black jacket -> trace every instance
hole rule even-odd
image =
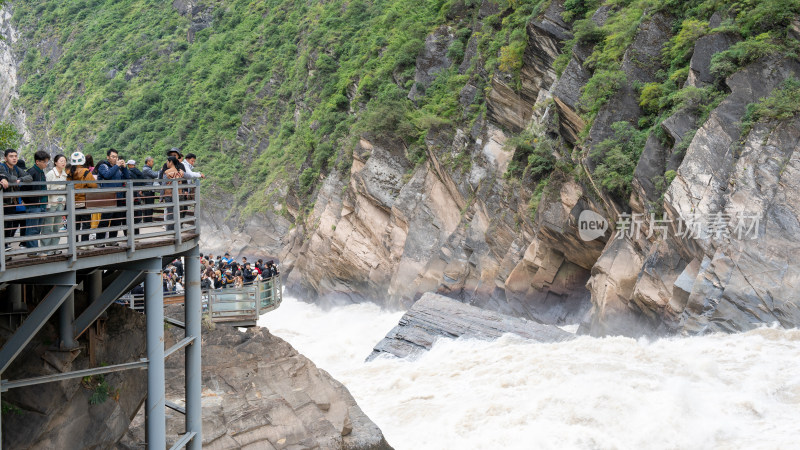
[[[25,182],[32,181],[32,177],[17,165],[10,169],[5,163],[0,163],[0,177],[4,178],[9,182],[9,187],[6,192],[20,191],[17,181]],[[15,198],[4,198],[4,204],[9,205],[13,205],[17,203]]]
[[[145,179],[144,175],[139,169],[134,167],[135,168],[129,169],[130,177],[132,179]]]
[[[34,164],[27,172],[31,177],[33,182],[46,182],[46,175],[44,171]],[[43,196],[37,196],[23,197],[23,202],[27,204],[42,203],[38,206],[46,207],[47,199],[47,195]],[[43,184],[44,185],[33,185],[23,186],[22,191],[42,191],[47,190],[47,186]]]

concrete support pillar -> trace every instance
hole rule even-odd
[[[199,247],[194,247],[185,259],[185,329],[187,337],[194,337],[193,343],[185,348],[185,383],[186,409],[185,422],[186,432],[196,432],[195,436],[187,446],[188,450],[202,450],[202,406],[201,401],[202,379],[201,352],[202,310],[202,295],[200,283],[201,271],[199,252]]]
[[[78,344],[74,338],[74,323],[75,319],[74,306],[74,290],[59,308],[58,312],[59,328],[59,350],[72,350],[78,348]]]
[[[165,367],[163,291],[161,276],[161,258],[155,258],[149,262],[149,266],[145,278],[146,337],[148,366],[147,381],[148,388],[146,402],[146,441],[148,450],[161,450],[166,448],[165,375]]]

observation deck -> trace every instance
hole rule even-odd
[[[146,424],[146,444],[149,449],[166,449],[166,406],[185,414],[185,433],[172,448],[200,449],[202,442],[201,389],[201,320],[203,305],[200,284],[198,182],[181,180],[162,181],[162,185],[154,186],[151,180],[124,180],[124,187],[111,187],[121,181],[98,181],[97,188],[77,188],[82,182],[50,182],[28,183],[2,191],[3,207],[0,214],[5,233],[0,234],[0,319],[12,332],[0,349],[0,391],[132,369],[147,369]],[[58,351],[72,351],[81,347],[78,341],[117,299],[144,280],[144,304],[146,315],[146,358],[121,364],[17,380],[2,379],[2,375],[49,320],[55,315],[58,329]],[[185,337],[169,349],[164,348],[164,297],[162,285],[162,267],[177,257],[185,257],[185,319],[180,325],[186,329]],[[165,357],[184,349],[186,360],[186,408],[170,404],[165,398]],[[76,303],[75,292],[89,300]],[[28,286],[46,286],[50,289],[33,289]],[[64,188],[47,190],[47,186]],[[93,233],[98,239],[89,240]],[[62,228],[62,217],[67,218]]]

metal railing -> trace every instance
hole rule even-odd
[[[208,314],[212,321],[222,323],[229,322],[241,326],[255,325],[260,315],[278,308],[282,301],[282,282],[280,276],[276,275],[267,279],[237,288],[222,288],[202,291],[203,312]],[[140,312],[144,311],[144,296],[129,293],[120,297],[120,301],[127,302],[129,307]],[[176,293],[164,292],[164,305],[177,304],[183,303],[184,293]]]
[[[211,290],[207,294],[207,310],[212,322],[228,322],[236,324],[250,324],[254,325],[260,315],[275,309],[279,306],[282,301],[281,277],[277,275],[260,282],[256,282],[251,285],[245,285],[239,288],[227,288]]]
[[[200,234],[196,217],[198,180],[158,180],[160,186],[154,186],[152,180],[98,180],[86,181],[23,182],[0,192],[3,206],[0,210],[0,222],[5,233],[0,233],[0,270],[5,271],[7,265],[24,257],[42,257],[50,255],[64,255],[74,263],[85,251],[106,246],[123,248],[130,254],[136,251],[136,247],[161,239],[181,244],[185,232]],[[43,201],[46,196],[64,197],[63,201]],[[97,184],[98,188],[75,188],[88,183]],[[85,202],[76,202],[76,196],[85,196]],[[123,187],[106,185],[124,183]],[[64,189],[47,189],[62,185]],[[29,190],[40,186],[45,190]],[[93,233],[97,239],[89,239]]]

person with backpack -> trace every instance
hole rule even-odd
[[[4,161],[0,166],[0,176],[5,177],[6,184],[3,185],[6,192],[16,192],[20,190],[20,183],[32,181],[32,176],[18,166],[19,159],[18,152],[14,149],[6,149],[4,152]],[[4,231],[4,236],[7,238],[13,237],[16,231],[26,224],[24,220],[14,219],[14,215],[25,214],[25,207],[20,197],[6,197],[4,200],[4,214],[5,218]],[[6,244],[6,248],[9,248],[10,244]]]
[[[76,219],[75,228],[76,232],[84,230],[91,230],[91,214],[82,214],[81,212],[87,208],[86,203],[86,194],[80,191],[89,188],[98,188],[90,169],[84,167],[88,160],[82,152],[74,152],[70,157],[70,161],[71,165],[68,176],[68,180],[82,182],[75,184],[76,193],[75,194],[75,203]],[[78,239],[81,242],[88,242],[90,237],[89,234],[81,234]]]
[[[118,153],[114,148],[107,150],[107,159],[99,163],[97,167],[98,177],[99,180],[119,180],[119,182],[109,183],[105,183],[100,186],[108,188],[125,186],[122,180],[129,180],[131,176],[123,160],[119,159]],[[126,215],[125,211],[102,213],[99,228],[114,227],[121,226],[126,224]],[[118,237],[118,232],[116,230],[107,232],[97,232],[97,239],[114,238]],[[116,192],[116,203],[117,207],[124,207],[126,204],[124,192]],[[118,242],[110,242],[107,246],[118,246]],[[99,244],[95,247],[104,247],[104,244]]]

